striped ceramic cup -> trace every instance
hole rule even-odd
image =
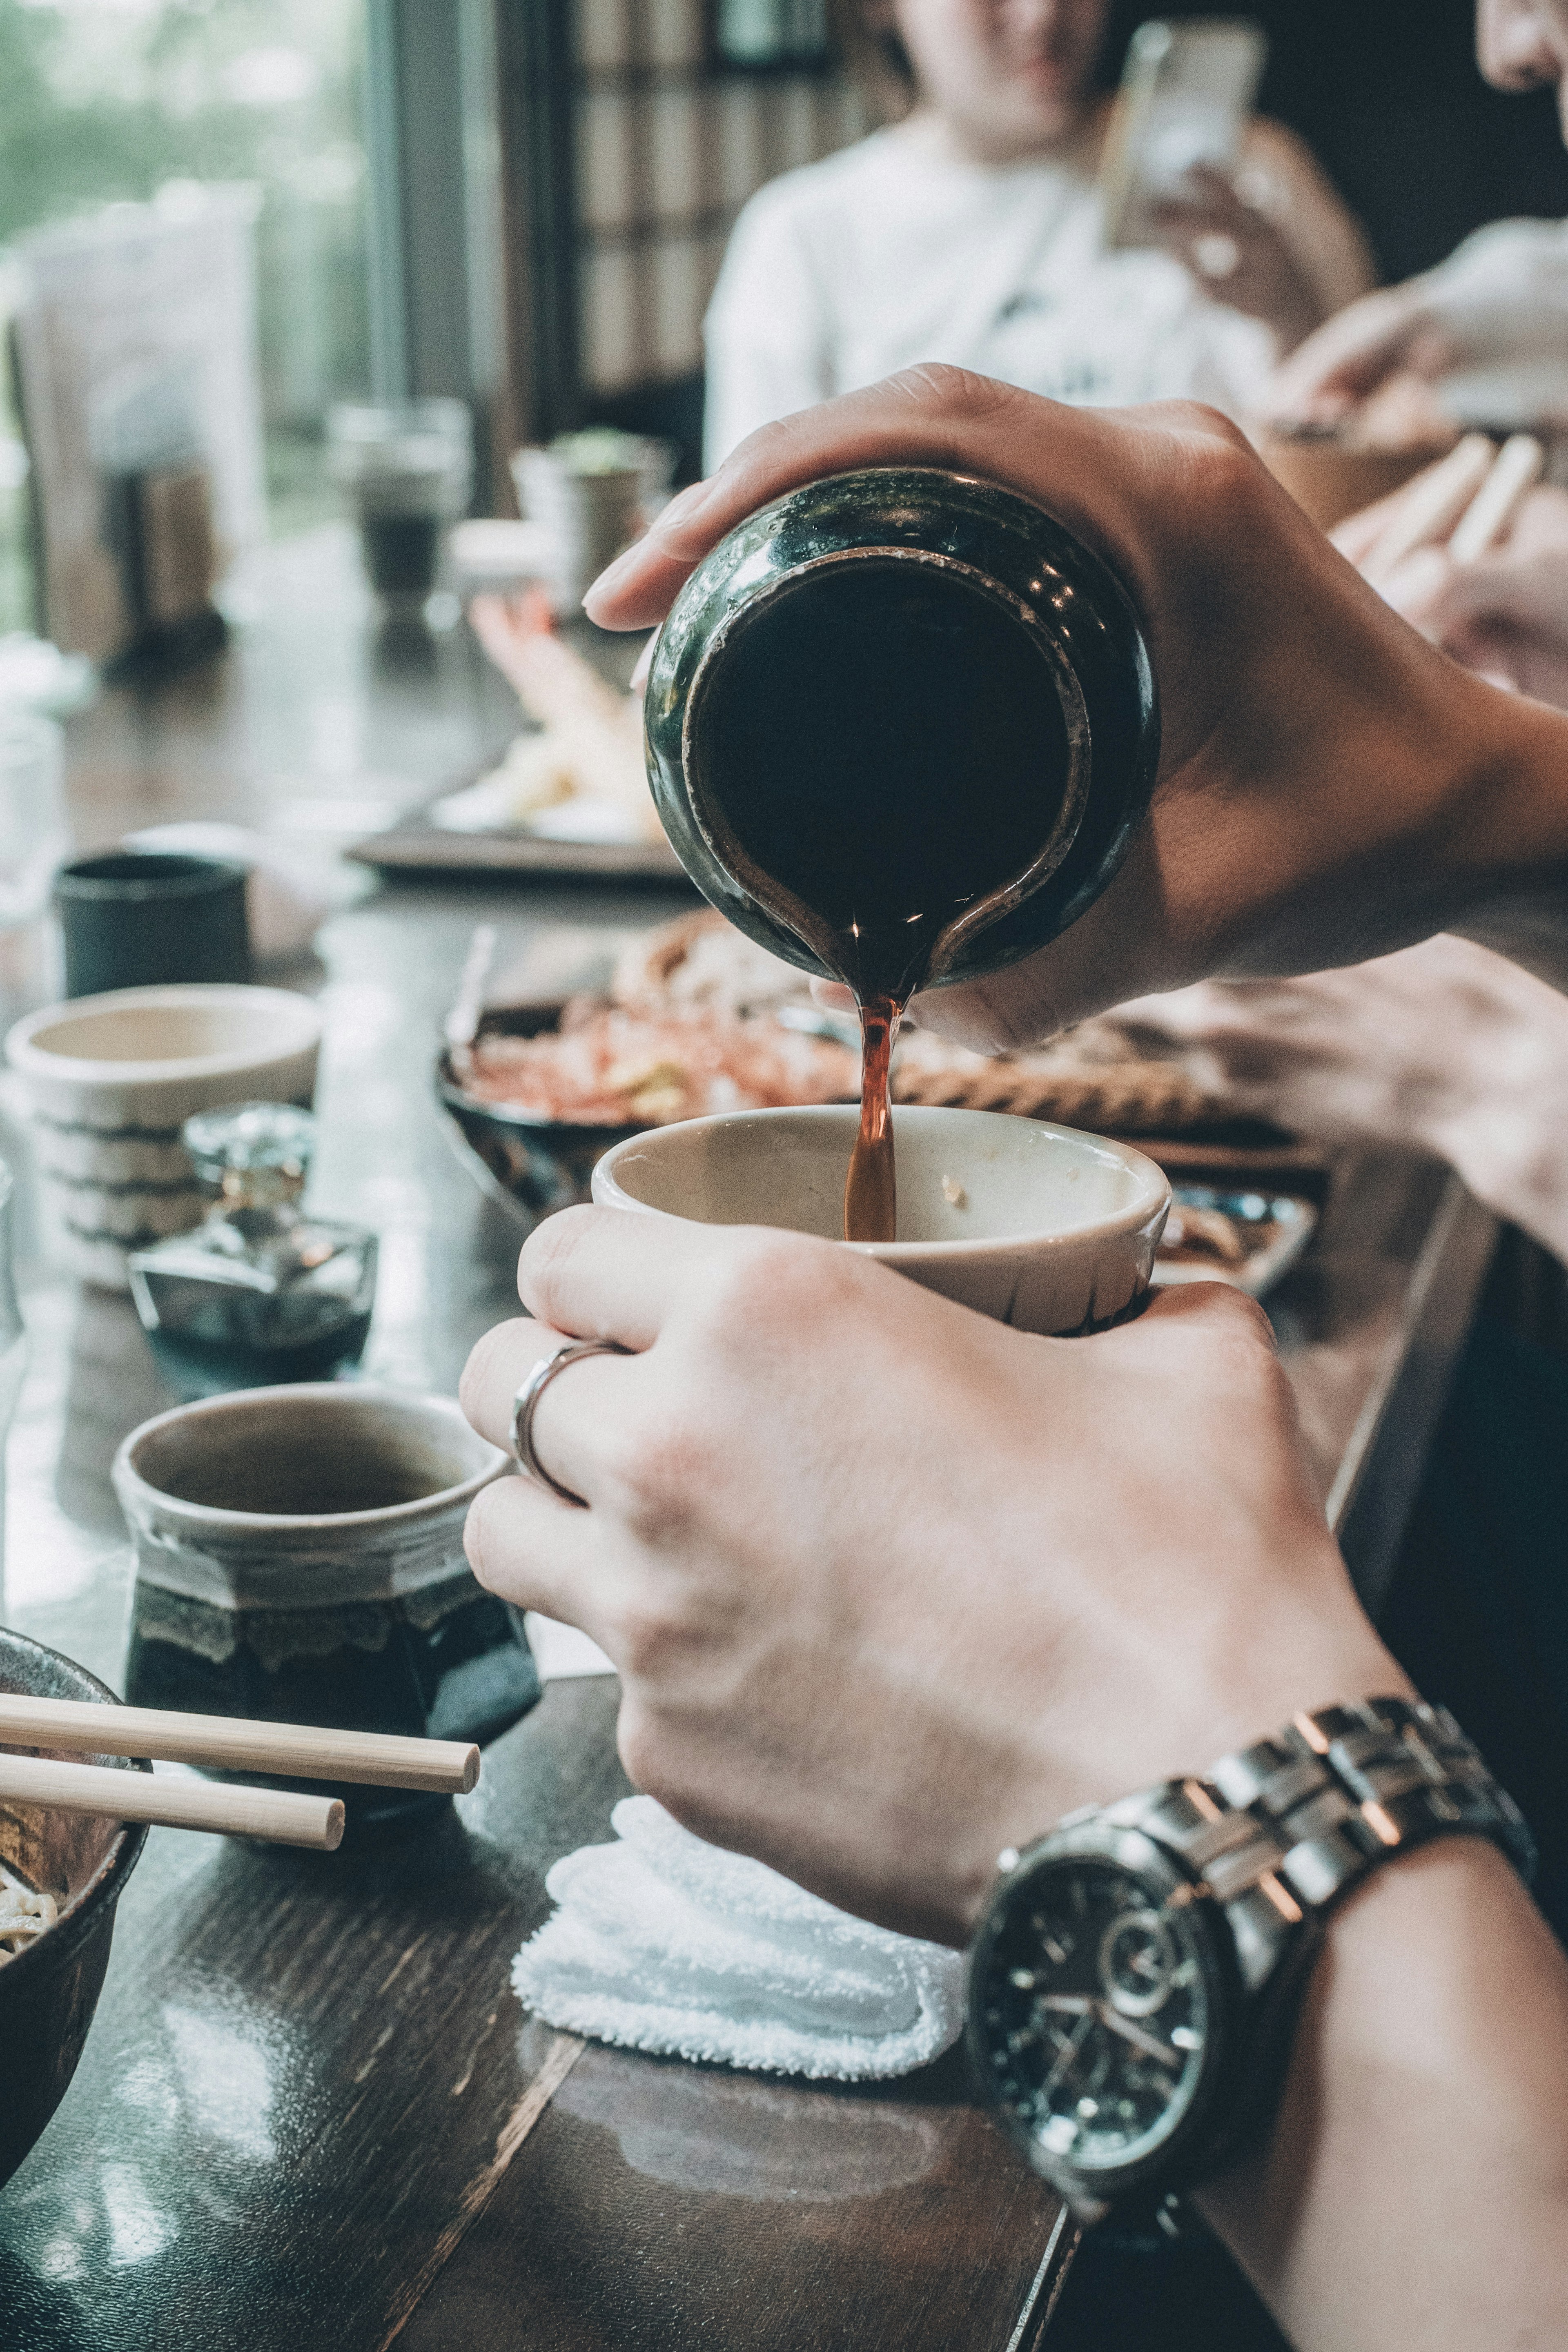
[[[321,1033],[320,1013],[309,999],[286,990],[214,983],[136,988],[76,999],[27,1015],[9,1031],[5,1050],[24,1094],[34,1141],[41,1205],[51,1255],[81,1278],[108,1288],[127,1288],[126,1254],[199,1223],[207,1205],[179,1137],[184,1120],[205,1108],[258,1099],[310,1105],[313,1096]]]

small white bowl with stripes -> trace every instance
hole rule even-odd
[[[322,1024],[314,1003],[293,991],[242,985],[189,984],[133,988],[50,1005],[18,1021],[5,1036],[6,1057],[20,1080],[33,1129],[41,1208],[50,1255],[81,1279],[105,1288],[127,1289],[126,1254],[199,1223],[207,1205],[179,1137],[183,1122],[199,1110],[252,1099],[311,1104]]]

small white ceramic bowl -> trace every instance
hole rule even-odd
[[[82,1279],[116,1290],[127,1287],[126,1253],[199,1223],[206,1204],[179,1137],[184,1119],[211,1107],[259,1099],[310,1105],[313,1096],[321,1024],[316,1005],[294,992],[239,985],[190,984],[114,991],[49,1006],[15,1024],[5,1040],[6,1057],[21,1081],[35,1133],[41,1200],[52,1255]]]
[[[1152,1160],[1117,1142],[1009,1114],[905,1106],[893,1113],[898,1170],[898,1239],[890,1244],[851,1244],[944,1296],[1023,1330],[1059,1336],[1101,1328],[1125,1313],[1145,1291],[1171,1198],[1166,1178]],[[729,1113],[651,1130],[612,1148],[593,1171],[593,1198],[603,1205],[668,1214],[708,1223],[769,1225],[839,1240],[846,1173],[860,1116],[852,1105]]]

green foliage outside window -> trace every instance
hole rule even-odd
[[[368,380],[364,163],[361,123],[364,0],[0,0],[0,248],[26,230],[117,201],[147,199],[173,180],[249,182],[258,187],[259,342],[274,530],[291,528],[325,509],[318,453],[321,420],[331,401],[364,393]],[[12,423],[0,406],[0,628],[23,625],[15,575],[16,491],[7,492],[3,445]],[[0,319],[5,310],[5,276],[0,266]]]

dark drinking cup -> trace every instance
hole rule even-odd
[[[253,968],[247,914],[247,868],[237,863],[186,855],[121,852],[79,859],[58,871],[53,892],[63,932],[66,996],[73,998],[132,987],[183,982],[249,982]]]

